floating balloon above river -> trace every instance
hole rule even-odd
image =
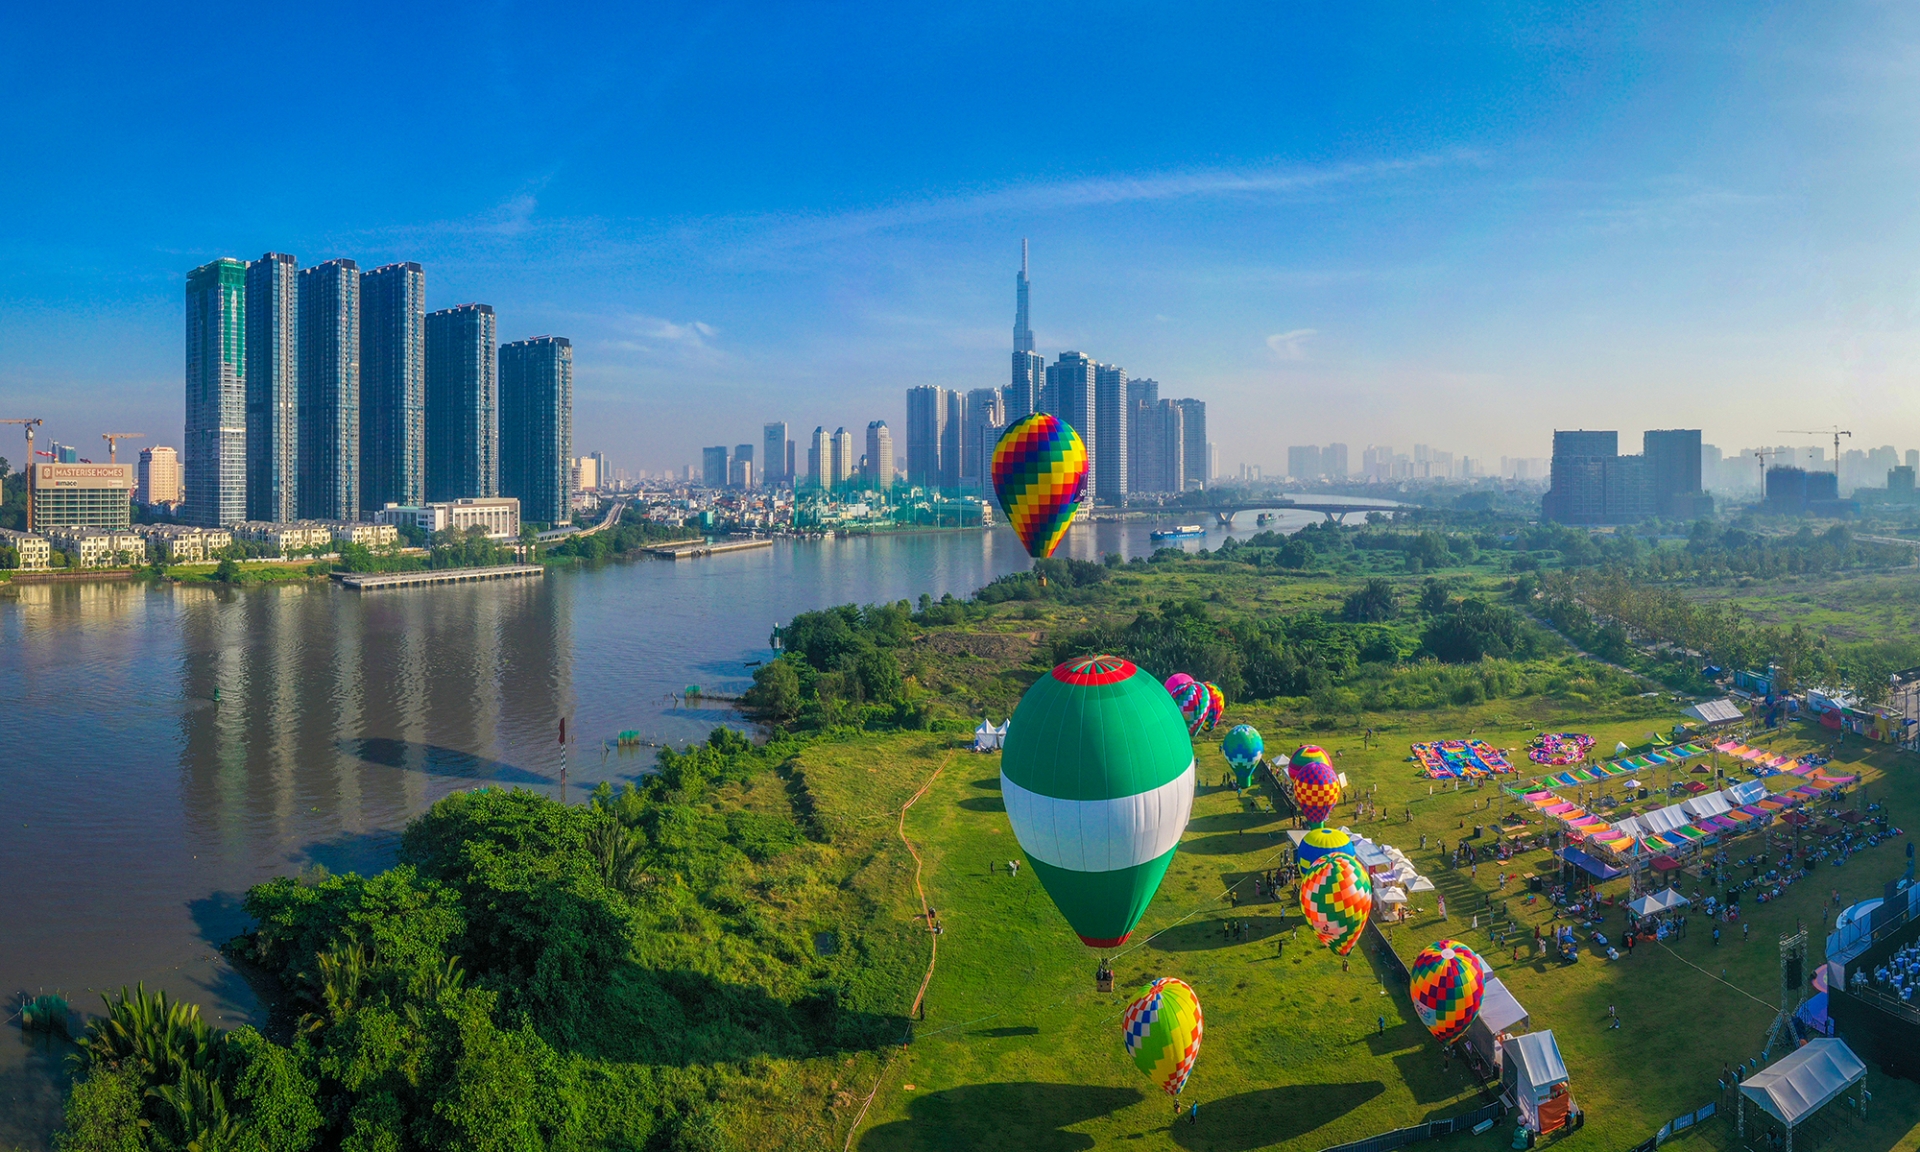
[[[1261,762],[1264,746],[1262,737],[1258,730],[1249,725],[1241,724],[1230,729],[1222,739],[1220,747],[1223,755],[1233,770],[1239,787],[1243,789],[1252,785],[1254,774]]]
[[[1085,944],[1097,948],[1116,947],[1128,937],[1156,891],[1186,827],[1195,790],[1194,754],[1178,710],[1160,685],[1131,662],[1113,655],[1081,657],[1059,665],[1029,688],[1011,717],[1002,753],[1002,794],[1012,828],[1038,879]]]
[[[1050,556],[1064,535],[1082,499],[1088,471],[1087,447],[1073,427],[1046,413],[1035,413],[1014,423],[1001,435],[992,453],[991,476],[995,494],[1009,522],[1031,556],[1037,559]]]
[[[1465,944],[1452,940],[1441,940],[1420,951],[1410,970],[1410,989],[1415,1008],[1422,1022],[1443,1046],[1463,1035],[1480,1010],[1490,970],[1484,960]]]
[[[1203,1031],[1203,1013],[1193,989],[1181,979],[1156,977],[1127,1008],[1122,1018],[1124,1045],[1138,1068],[1168,1094],[1177,1096],[1186,1083],[1199,1052]]]

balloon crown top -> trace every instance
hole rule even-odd
[[[1063,683],[1079,686],[1105,685],[1120,682],[1133,676],[1138,669],[1133,663],[1123,658],[1107,654],[1079,657],[1062,663],[1051,672],[1054,678]]]

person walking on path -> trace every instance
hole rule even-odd
[[[1720,941],[1720,930],[1717,926],[1713,929],[1713,933],[1712,937],[1714,946],[1717,946]]]

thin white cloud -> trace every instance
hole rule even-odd
[[[1268,336],[1265,343],[1280,360],[1299,361],[1307,359],[1305,342],[1318,334],[1316,329],[1308,328],[1300,328]]]

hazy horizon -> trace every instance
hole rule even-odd
[[[878,7],[825,14],[783,7],[586,10],[501,6],[454,15],[371,7],[315,13],[14,10],[0,17],[0,56],[16,178],[0,187],[6,270],[0,289],[0,416],[44,416],[41,432],[104,460],[101,431],[144,430],[131,447],[181,443],[184,274],[217,256],[421,262],[431,310],[476,300],[497,308],[502,342],[550,332],[575,341],[575,447],[632,470],[696,463],[700,444],[755,442],[764,421],[858,431],[876,417],[900,428],[908,386],[999,387],[1007,378],[1020,240],[1031,239],[1035,344],[1049,359],[1074,349],[1205,401],[1223,475],[1245,462],[1282,473],[1289,444],[1375,445],[1544,458],[1553,427],[1617,428],[1628,452],[1645,428],[1696,427],[1729,454],[1754,445],[1831,443],[1780,428],[1850,427],[1848,448],[1919,447],[1916,146],[1910,127],[1920,12],[1870,5],[1788,10],[1642,5],[1565,16],[1502,8],[1365,12],[1000,7],[929,13]]]

